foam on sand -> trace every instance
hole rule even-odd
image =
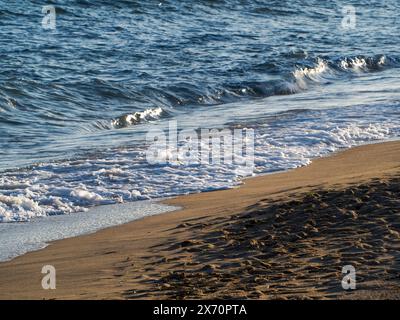
[[[154,201],[137,201],[137,202],[115,205],[101,206],[91,209],[85,213],[45,217],[37,219],[33,219],[28,223],[12,223],[0,224],[0,261],[6,261],[28,252],[38,250],[47,246],[49,242],[95,232],[101,229],[122,224],[148,216],[173,211],[177,209],[177,207],[162,205]]]

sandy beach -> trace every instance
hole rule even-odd
[[[57,241],[41,251],[32,252],[0,265],[0,299],[212,299],[216,298],[257,299],[400,299],[400,257],[399,253],[400,245],[400,142],[387,142],[358,147],[316,160],[309,166],[286,172],[262,176],[246,180],[240,188],[178,197],[166,202],[185,208],[179,211],[150,217],[120,226],[102,230],[94,234]],[[357,290],[347,292],[341,288],[342,267],[346,265],[353,265],[357,272]],[[41,286],[43,265],[53,265],[57,271],[57,290],[43,290]]]

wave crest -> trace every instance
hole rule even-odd
[[[126,114],[119,117],[111,121],[112,127],[117,129],[129,127],[129,126],[138,124],[145,121],[145,122],[153,120],[156,120],[160,118],[164,112],[164,111],[161,107],[157,107],[159,108],[150,109],[140,112],[136,112],[132,114]]]
[[[374,57],[354,57],[346,58],[342,59],[339,63],[340,68],[346,71],[360,72],[364,71],[365,72],[371,71],[378,70],[382,68],[388,64],[388,58],[384,55]]]

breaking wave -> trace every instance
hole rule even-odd
[[[169,87],[162,90],[151,90],[146,92],[148,99],[152,98],[154,102],[163,105],[163,107],[156,107],[119,116],[111,120],[95,121],[94,126],[98,129],[120,129],[167,117],[176,110],[193,106],[212,106],[254,98],[264,98],[272,96],[293,95],[308,90],[314,86],[328,84],[333,82],[345,81],[352,77],[359,76],[366,73],[382,71],[388,68],[396,68],[400,66],[399,59],[385,55],[378,55],[371,57],[359,55],[350,57],[342,57],[335,59],[320,57],[311,60],[305,64],[296,66],[289,74],[283,74],[281,79],[264,81],[243,82],[232,84],[223,84],[214,88],[207,88],[207,92],[201,93],[202,89],[187,85]]]
[[[113,128],[123,128],[138,124],[144,122],[146,122],[159,119],[162,115],[167,113],[161,108],[160,107],[152,109],[148,109],[142,112],[135,112],[132,114],[126,114],[115,119],[111,121],[111,124]]]

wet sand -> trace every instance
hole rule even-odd
[[[100,231],[94,234],[54,242],[46,249],[30,253],[0,265],[0,299],[183,299],[187,298],[204,299],[216,298],[257,299],[398,299],[400,295],[400,142],[388,142],[354,148],[329,157],[316,160],[309,166],[287,172],[247,179],[240,188],[178,197],[166,203],[182,206],[183,210],[151,217]],[[57,290],[46,291],[41,288],[42,266],[51,264],[57,269]],[[352,292],[341,289],[342,269],[346,264],[356,268],[357,289]]]

